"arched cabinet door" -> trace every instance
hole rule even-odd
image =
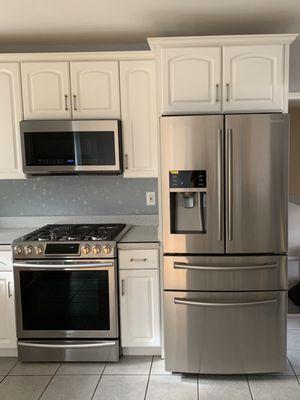
[[[282,45],[271,45],[269,46],[225,46],[223,50],[223,72],[224,76],[223,83],[223,107],[224,111],[283,111],[283,94],[284,76],[283,65],[284,49]]]
[[[20,141],[19,122],[23,119],[22,114],[21,89],[20,74],[20,68],[19,63],[0,63],[0,179],[12,179],[23,178]]]
[[[70,81],[69,76],[69,62],[24,62],[22,65],[22,82],[23,92],[24,114],[24,119],[71,119]]]
[[[124,176],[129,178],[146,177],[157,177],[158,129],[158,119],[156,101],[155,60],[132,60],[130,61],[120,61],[121,93],[122,121],[124,153]]]
[[[190,113],[221,112],[221,47],[217,46],[216,47],[188,48],[171,48],[162,50],[162,83],[163,87],[162,112],[166,114]]]
[[[120,118],[119,80],[118,61],[86,61],[82,62],[70,62],[71,74],[72,95],[73,109],[73,115],[75,119],[96,118]]]

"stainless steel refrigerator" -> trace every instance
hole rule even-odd
[[[289,117],[285,114],[251,114],[237,115],[171,116],[161,118],[162,186],[164,267],[164,305],[166,369],[175,372],[208,373],[219,374],[273,372],[283,371],[286,366],[287,249],[288,162],[289,148]]]

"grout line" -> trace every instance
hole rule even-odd
[[[146,400],[148,391],[149,384],[151,375],[152,368],[154,356],[152,356],[150,367],[149,371],[148,378],[145,391],[144,400]]]
[[[52,375],[56,375],[58,371],[62,364],[63,363],[57,363],[59,364],[54,374]]]
[[[18,360],[17,358],[15,364],[11,367],[7,373],[8,374],[4,374],[5,377],[9,376],[10,372],[15,368],[18,362]],[[1,383],[3,381],[2,379]]]
[[[297,378],[297,376],[294,369],[292,364],[288,357],[287,358],[288,364],[289,364],[294,374],[294,376],[296,376]]]
[[[245,375],[249,390],[250,394],[252,400],[254,400],[254,398],[251,387],[248,377],[248,375]]]
[[[105,363],[105,365],[99,378],[95,388],[91,397],[91,400],[93,399],[97,390],[103,375],[104,371],[106,367],[107,363]]]
[[[37,399],[38,400],[40,400],[43,395],[48,387],[52,381],[55,375],[52,375],[50,380],[49,381],[40,395]]]

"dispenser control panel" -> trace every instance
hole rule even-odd
[[[207,179],[206,174],[206,170],[170,170],[169,173],[169,187],[172,189],[178,189],[183,188],[181,189],[192,188],[206,188],[206,183]]]

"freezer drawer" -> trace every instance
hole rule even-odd
[[[180,257],[164,256],[164,288],[170,290],[194,290],[217,291],[234,291],[251,290],[255,291],[264,290],[283,290],[287,289],[287,256],[232,256],[228,257],[216,256],[211,257],[203,256],[202,257],[196,256]]]
[[[287,295],[285,291],[279,292],[230,292],[226,293],[184,292],[165,291],[164,295],[165,307],[165,354],[166,368],[168,371],[188,373],[228,374],[277,372],[284,371],[286,364],[286,315]]]

